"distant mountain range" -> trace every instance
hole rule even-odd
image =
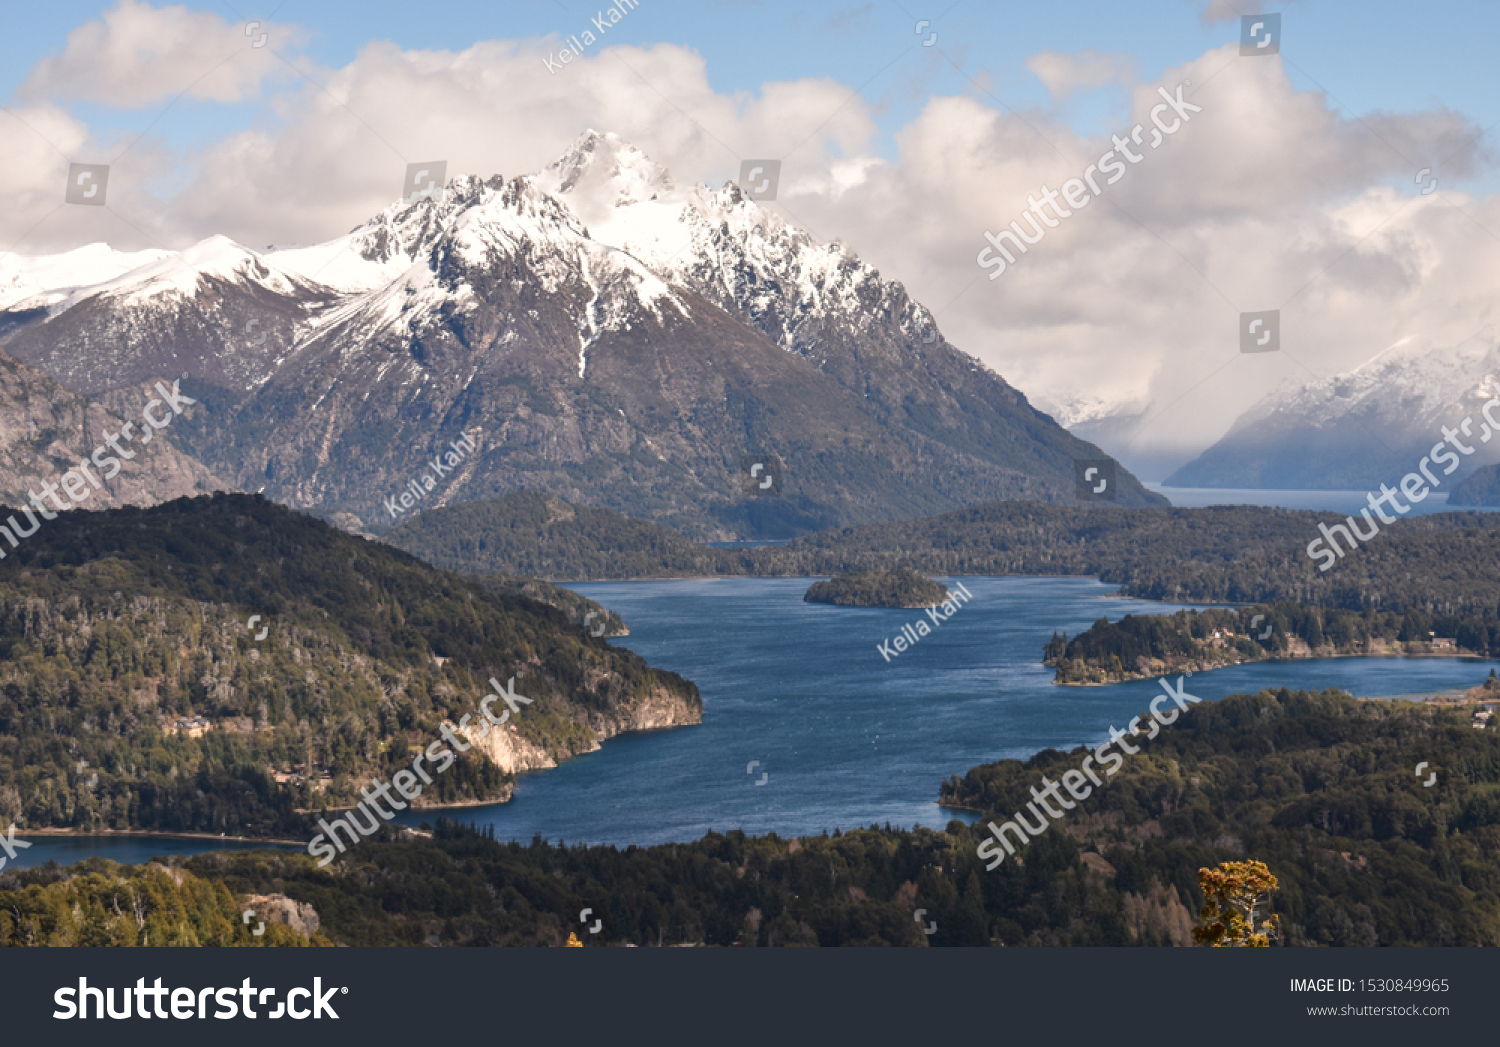
[[[201,405],[174,423],[173,440],[227,482],[297,507],[352,514],[366,530],[388,528],[422,510],[531,488],[661,522],[696,538],[782,536],[824,527],[919,516],[998,499],[1074,501],[1074,461],[1108,456],[1067,432],[984,365],[946,343],[927,309],[839,245],[821,245],[742,194],[737,185],[677,187],[665,171],[618,137],[586,132],[561,159],[534,177],[454,178],[440,198],[396,203],[341,238],[312,247],[258,252],[218,236],[178,253],[119,254],[101,245],[0,270],[0,349],[118,411],[135,410],[141,383],[177,378]],[[1165,504],[1121,468],[1116,505]],[[762,497],[745,472],[751,459],[772,461],[776,497]]]
[[[1443,440],[1446,425],[1473,454],[1454,454],[1460,465],[1438,490],[1451,490],[1477,469],[1500,461],[1500,441],[1488,436],[1493,427],[1483,417],[1484,404],[1500,396],[1500,343],[1489,332],[1448,349],[1396,348],[1350,372],[1277,391],[1238,419],[1229,432],[1197,459],[1177,470],[1163,484],[1168,487],[1378,490],[1382,483],[1395,485]],[[1491,416],[1500,420],[1500,407],[1490,407]]]

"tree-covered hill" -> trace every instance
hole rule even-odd
[[[1152,740],[1136,739],[1139,754],[1126,756],[1118,773],[1038,838],[988,876],[1003,882],[1025,882],[1036,859],[1053,865],[1060,837],[1067,837],[1066,851],[1091,847],[1117,868],[1147,866],[1193,908],[1192,874],[1198,867],[1247,857],[1267,862],[1282,885],[1272,904],[1292,945],[1500,945],[1500,733],[1470,728],[1468,714],[1406,703],[1355,700],[1339,692],[1291,692],[1284,689],[1193,706]],[[1087,750],[1046,750],[1024,763],[1012,759],[978,767],[944,785],[942,801],[985,811],[977,829],[1009,819],[1034,798],[1030,789],[1080,766]],[[1413,772],[1422,760],[1439,776],[1430,789]],[[1002,922],[1027,927],[1014,914],[1001,914]]]
[[[0,947],[301,947],[332,944],[325,936],[305,934],[284,923],[258,919],[254,929],[242,918],[244,907],[220,879],[199,876],[185,869],[154,863],[134,867],[94,858],[64,870],[52,865],[0,875]]]
[[[381,535],[382,540],[442,568],[479,574],[510,573],[554,580],[703,576],[724,573],[720,551],[696,543],[663,526],[636,519],[611,510],[574,505],[537,491],[520,491],[495,500],[431,509]]]
[[[423,803],[506,799],[514,769],[543,766],[595,748],[601,739],[636,727],[698,722],[702,704],[693,685],[591,635],[573,616],[527,597],[477,586],[384,545],[356,538],[251,495],[214,495],[152,507],[60,514],[0,559],[0,822],[27,826],[211,831],[250,836],[305,831],[305,810],[358,803],[357,788],[411,766],[412,752],[440,740],[443,726],[478,714],[493,677],[533,700],[483,746],[477,744],[423,790]]]
[[[948,587],[907,568],[885,571],[878,570],[838,575],[829,580],[813,583],[804,596],[805,602],[826,603],[844,606],[899,608],[919,608],[935,606],[950,598]]]
[[[1500,463],[1480,467],[1454,487],[1449,499],[1449,506],[1500,506]]]

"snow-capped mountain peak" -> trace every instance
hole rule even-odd
[[[906,296],[899,283],[888,282],[839,243],[821,243],[750,198],[732,181],[715,190],[702,183],[681,187],[644,153],[615,136],[586,132],[563,156],[536,176],[536,183],[563,199],[586,223],[592,238],[635,256],[670,283],[682,284],[747,321],[782,348],[813,360],[824,360],[827,332],[834,328],[865,328],[870,322],[870,308],[889,309],[910,347],[931,345],[939,338],[931,314]]]
[[[601,133],[589,129],[558,159],[537,175],[537,183],[550,193],[561,194],[579,190],[581,195],[607,195],[616,206],[652,200],[674,191],[674,184],[667,170],[653,161],[641,150],[612,133]]]
[[[32,307],[53,305],[79,288],[92,286],[114,279],[143,266],[173,257],[173,252],[156,249],[128,252],[119,251],[100,241],[63,253],[31,257],[12,255],[0,256],[0,309],[7,309],[20,302],[30,300]]]
[[[1351,370],[1306,383],[1285,382],[1236,421],[1236,429],[1276,416],[1297,417],[1316,427],[1330,425],[1347,416],[1355,414],[1383,419],[1401,432],[1413,427],[1425,431],[1448,420],[1448,415],[1462,415],[1492,397],[1500,383],[1500,344],[1493,330],[1488,328],[1456,345],[1444,349],[1404,340]]]
[[[232,283],[252,283],[276,293],[291,296],[301,292],[308,281],[267,261],[256,252],[224,236],[214,235],[180,252],[168,253],[101,282],[64,291],[54,288],[15,303],[14,308],[24,310],[45,307],[55,316],[84,300],[98,296],[117,298],[125,306],[138,306],[162,296],[191,297],[209,282]]]
[[[1227,434],[1198,458],[1167,478],[1167,486],[1261,487],[1295,489],[1371,489],[1409,473],[1443,434],[1443,428],[1468,424],[1475,434],[1489,429],[1480,412],[1500,391],[1500,343],[1489,328],[1454,346],[1440,348],[1405,339],[1352,370],[1301,384],[1286,382],[1238,418]],[[1462,459],[1463,475],[1500,457],[1500,446],[1486,435],[1475,439],[1473,456]]]

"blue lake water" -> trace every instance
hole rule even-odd
[[[200,839],[133,836],[75,836],[65,837],[37,836],[27,837],[23,831],[18,831],[18,838],[33,844],[29,849],[18,849],[16,857],[7,861],[7,867],[33,867],[54,860],[66,866],[91,857],[100,857],[124,864],[135,865],[144,864],[153,858],[184,854],[196,854],[214,850],[264,849],[270,845],[250,842],[227,841],[217,843]]]
[[[936,806],[940,781],[984,762],[1101,741],[1144,709],[1161,685],[1147,680],[1096,688],[1058,688],[1039,657],[1054,629],[1074,635],[1100,617],[1169,613],[1185,606],[1113,598],[1114,586],[1079,578],[966,578],[973,599],[932,633],[887,663],[877,647],[926,615],[918,611],[835,607],[801,600],[812,579],[729,579],[571,584],[624,617],[632,633],[614,642],[696,682],[704,699],[703,725],[626,735],[555,769],[522,776],[511,803],[399,816],[406,825],[442,816],[495,829],[496,837],[626,845],[695,840],[711,829],[796,836],[881,823],[938,827],[969,814]],[[1427,694],[1477,685],[1490,667],[1475,659],[1351,658],[1246,665],[1194,675],[1185,689],[1206,700],[1269,687],[1342,688],[1360,697]],[[42,837],[18,863],[31,866],[52,857],[66,864],[94,854],[125,862],[236,845],[194,840]]]
[[[1202,507],[1218,505],[1251,505],[1304,510],[1326,510],[1348,515],[1357,514],[1360,509],[1368,508],[1367,491],[1200,488],[1165,487],[1159,481],[1142,485],[1166,497],[1174,507]],[[1407,515],[1423,515],[1448,511],[1448,491],[1433,490],[1419,503],[1409,503],[1403,498],[1401,503],[1409,505],[1410,511]],[[1452,508],[1473,511],[1500,511],[1493,507],[1464,506]]]
[[[1089,579],[967,578],[972,601],[908,651],[887,662],[876,647],[924,615],[917,611],[835,607],[801,601],[811,579],[736,579],[576,584],[571,587],[623,615],[632,633],[616,642],[697,683],[705,701],[703,725],[627,735],[558,768],[522,776],[511,803],[443,812],[449,817],[493,829],[501,839],[627,844],[694,840],[710,829],[801,835],[874,824],[941,826],[967,814],[939,808],[934,802],[942,779],[987,761],[1105,740],[1112,725],[1124,728],[1161,688],[1154,680],[1093,688],[1057,687],[1039,657],[1054,628],[1074,635],[1100,617],[1168,613],[1183,606],[1107,598],[1115,588]],[[1205,699],[1269,687],[1341,687],[1361,697],[1433,692],[1477,685],[1490,664],[1458,659],[1365,658],[1253,664],[1200,674],[1190,679],[1187,691]],[[413,825],[436,814],[401,818]]]

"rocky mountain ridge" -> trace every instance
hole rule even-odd
[[[131,384],[186,370],[195,376],[201,407],[173,431],[179,444],[233,483],[298,507],[349,512],[372,532],[401,521],[389,500],[416,479],[427,490],[422,509],[532,488],[654,519],[699,538],[783,536],[821,527],[913,516],[1001,498],[1072,501],[1074,459],[1105,459],[1101,450],[1071,436],[992,371],[946,343],[927,309],[839,245],[820,245],[732,186],[678,189],[666,173],[617,137],[587,132],[561,160],[535,176],[452,179],[440,197],[396,203],[345,236],[313,247],[259,253],[218,236],[88,288],[33,294],[0,314],[0,347],[112,406]],[[746,461],[772,456],[781,482],[771,498],[749,489]],[[432,467],[433,456],[464,436],[480,447],[458,472]],[[1162,504],[1122,470],[1120,504]]]
[[[65,388],[52,377],[0,351],[0,505],[25,507],[34,492],[54,511],[59,503],[45,501],[45,484],[61,484],[63,476],[106,444],[108,435],[121,436],[125,422],[103,406]],[[172,498],[222,491],[228,486],[197,461],[173,447],[174,432],[170,428],[155,436],[148,445],[134,440],[125,448],[133,456],[111,455],[118,464],[117,472],[107,472],[109,465],[91,474],[99,480],[98,488],[88,488],[84,508],[100,509],[131,505],[147,505]],[[119,391],[124,414],[142,430],[141,411],[158,394],[132,388]]]
[[[1243,415],[1219,442],[1170,476],[1163,486],[1298,489],[1378,490],[1381,483],[1395,484],[1444,438],[1444,426],[1461,434],[1459,440],[1474,450],[1472,455],[1456,455],[1461,465],[1447,484],[1451,487],[1477,469],[1500,462],[1500,443],[1489,435],[1500,428],[1485,420],[1484,406],[1500,397],[1500,343],[1489,330],[1452,347],[1396,346],[1352,371],[1301,384],[1284,386]],[[1500,419],[1500,402],[1489,408],[1491,418]]]

